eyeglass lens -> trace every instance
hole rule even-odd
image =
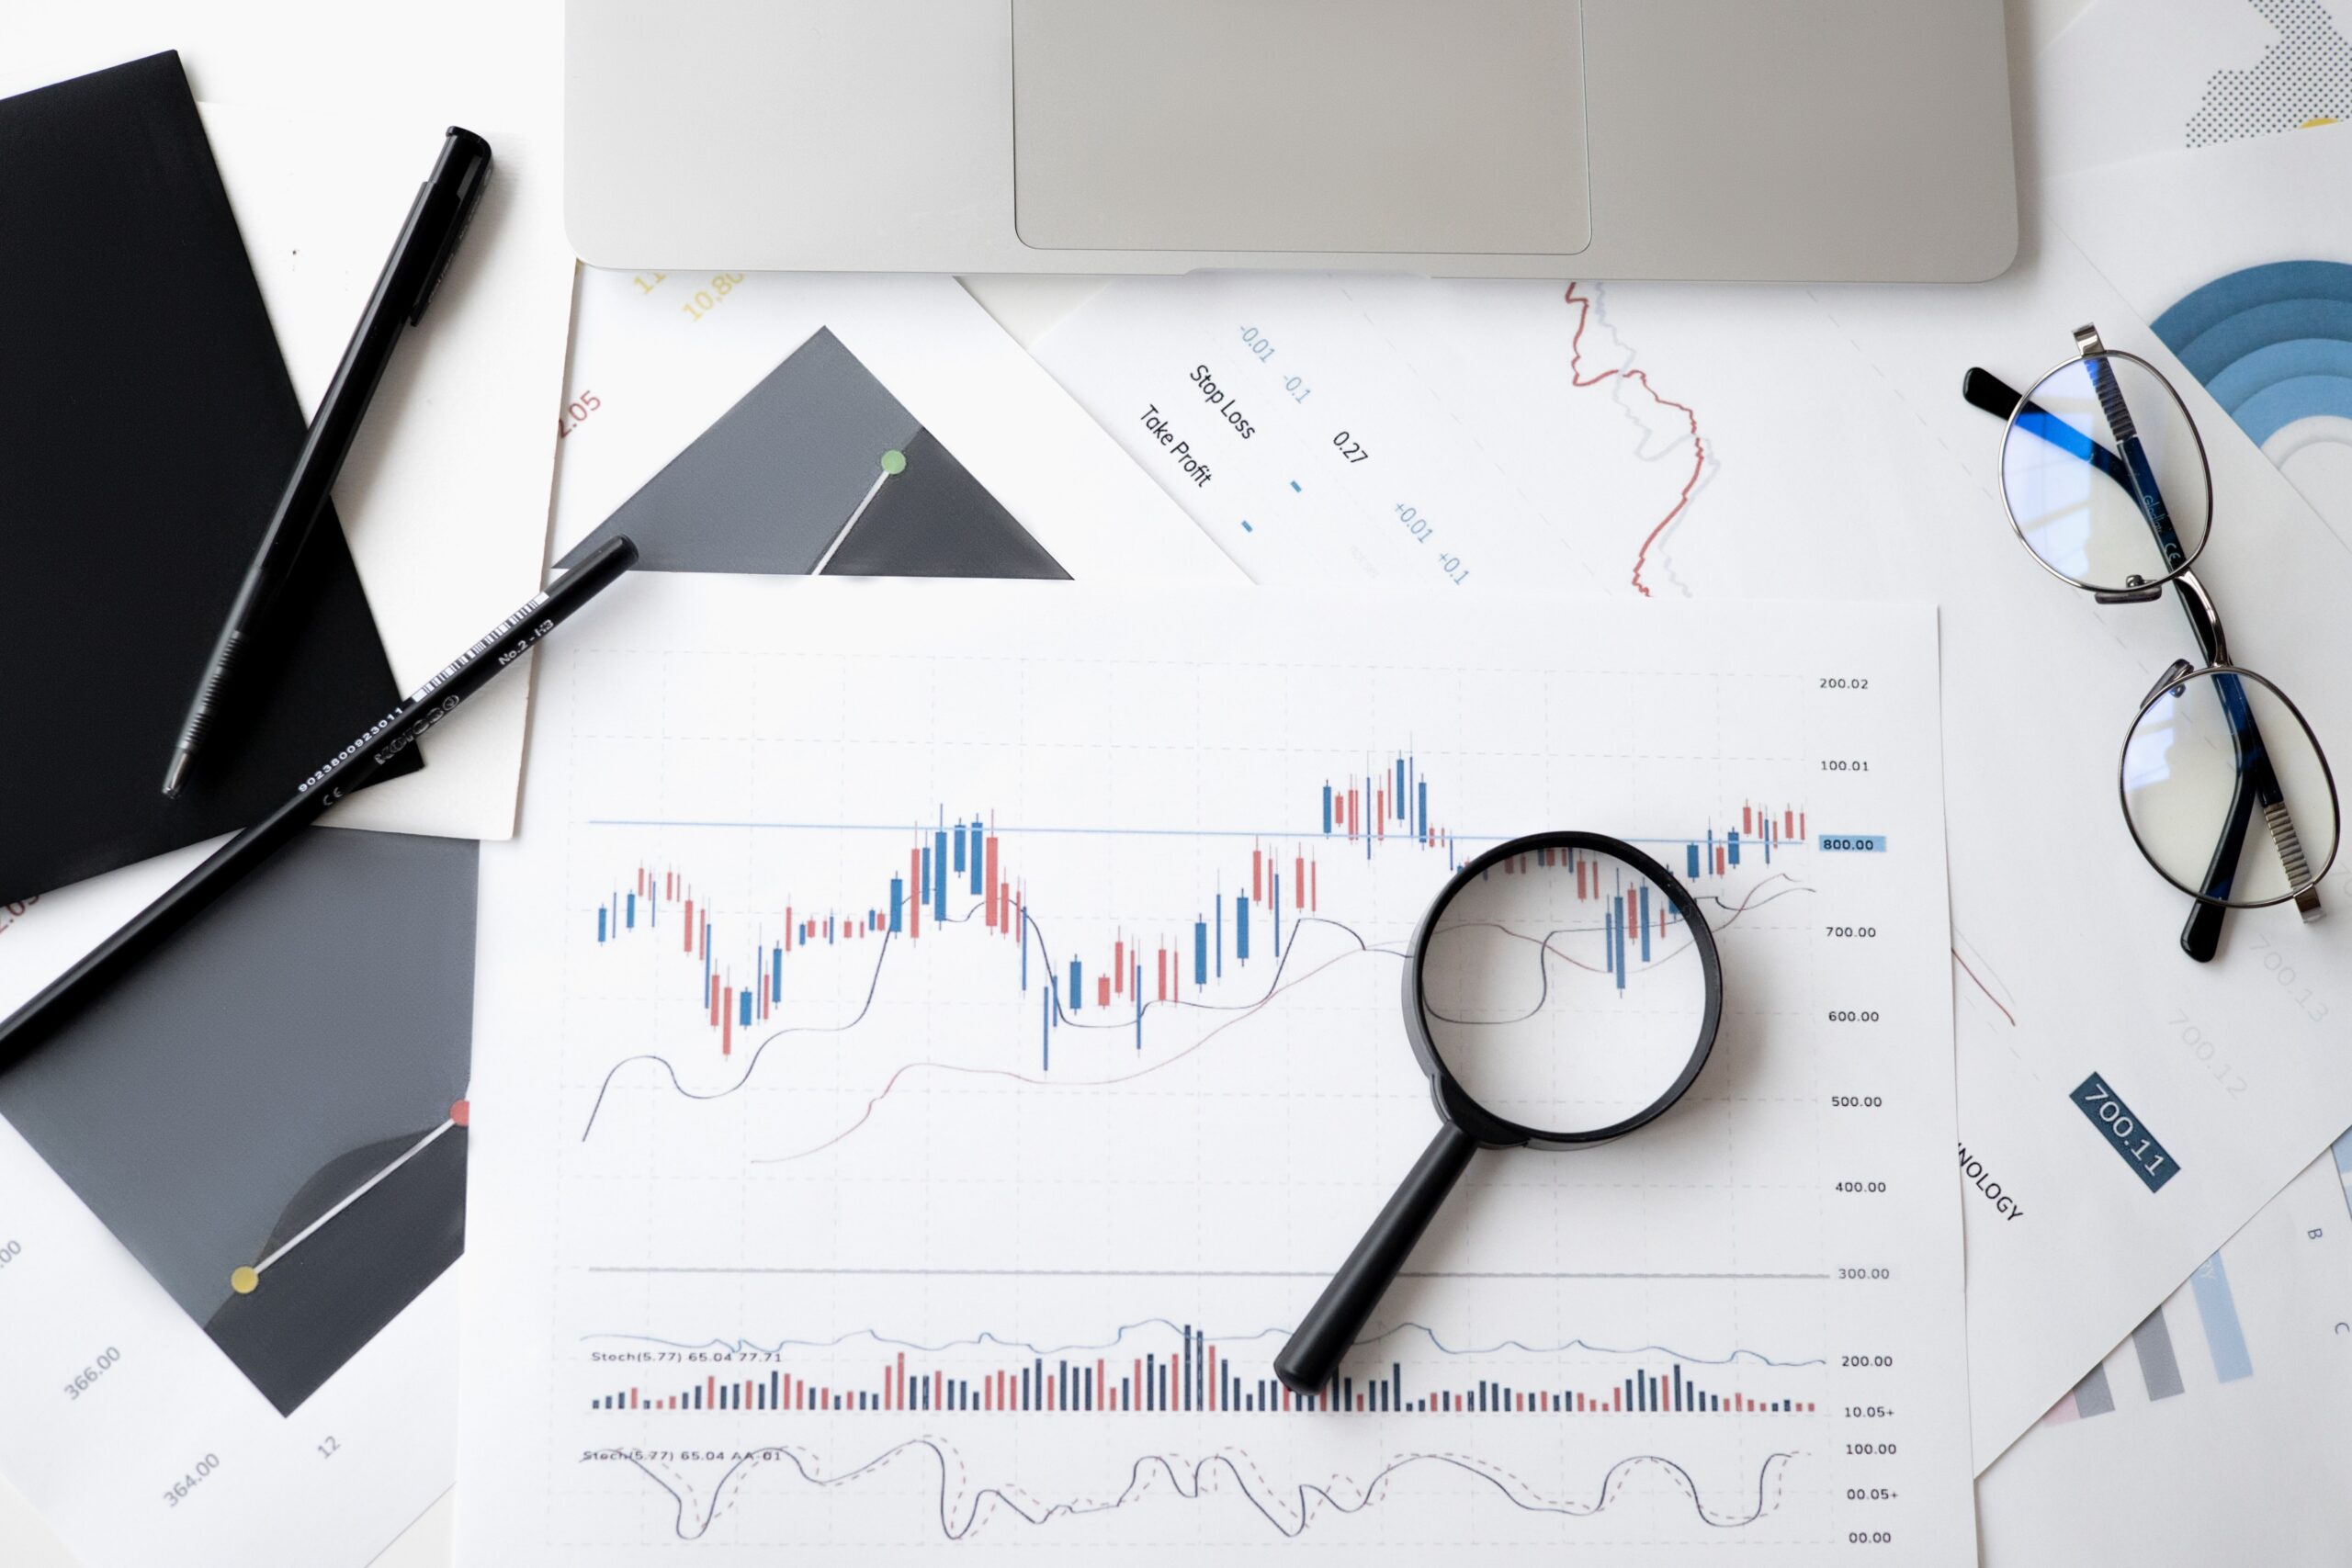
[[[2318,743],[2294,709],[2269,682],[2250,673],[2207,670],[2160,691],[2138,716],[2127,740],[2122,765],[2122,802],[2134,836],[2155,868],[2183,890],[2240,907],[2278,902],[2308,888],[2334,857],[2338,835],[2337,805]],[[2234,838],[2239,847],[2233,863],[2218,864]]]
[[[2033,387],[2012,419],[2002,453],[2004,491],[2013,522],[2025,543],[2046,566],[2067,581],[2096,591],[2119,592],[2167,580],[2194,559],[2205,543],[2211,515],[2210,483],[2200,441],[2187,410],[2165,378],[2133,357],[2100,355],[2067,363]]]

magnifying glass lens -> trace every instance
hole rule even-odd
[[[1712,1051],[1723,993],[1718,956],[1699,906],[1634,845],[1590,832],[1557,832],[1507,841],[1462,867],[1419,928],[1405,983],[1408,1030],[1435,1091],[1441,1123],[1435,1136],[1274,1359],[1275,1374],[1289,1389],[1310,1393],[1325,1386],[1476,1150],[1531,1145],[1564,1148],[1616,1138],[1665,1111],[1694,1081]]]
[[[1464,882],[1430,919],[1421,973],[1420,1010],[1430,1045],[1460,1089],[1490,1113],[1543,1135],[1578,1136],[1624,1122],[1679,1091],[1709,1012],[1706,970],[1686,924],[1665,892],[1635,867],[1601,850],[1559,847],[1512,855]]]

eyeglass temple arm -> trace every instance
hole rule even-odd
[[[2232,885],[2253,807],[2259,806],[2289,883],[2299,887],[2294,899],[2304,921],[2322,915],[2317,889],[2310,886],[2309,868],[2269,753],[2236,674],[2218,674],[2213,678],[2231,729],[2235,760],[2231,812],[2206,877],[2209,887],[2218,875],[2223,887]],[[2073,333],[2126,468],[2132,490],[2177,581],[2190,579],[2179,595],[2194,628],[2199,626],[2209,664],[2227,663],[2225,647],[2211,600],[2188,572],[2150,464],[2100,335],[2093,325],[2084,324]],[[2193,921],[2184,931],[2184,944],[2195,956],[2197,930]]]
[[[2086,324],[2073,334],[2110,430],[2115,436],[2117,456],[2122,460],[2123,479],[2165,558],[2167,569],[2177,571],[2185,565],[2186,558],[2145,449],[2096,327]]]
[[[2005,423],[2016,415],[2019,427],[2085,461],[2142,501],[2124,459],[2082,431],[2028,399],[1996,375],[1973,366],[1963,375],[1963,400]],[[2258,766],[2273,796],[2279,794],[2259,732],[2240,692],[2229,710],[2234,747],[2240,761],[2230,810],[2201,887],[2209,898],[2223,897],[2232,885],[2261,787],[2248,775]],[[2182,570],[2174,579],[2177,600],[2208,666],[2229,662],[2225,637],[2211,597],[2191,571]],[[2210,962],[2217,953],[2227,906],[2199,902],[2193,908],[2181,932],[2181,948],[2197,962]],[[2281,799],[2271,825],[2283,862],[2301,860],[2299,840]],[[2169,563],[2177,567],[2182,556],[2168,520],[2155,536]],[[2316,918],[2318,907],[2315,888],[2296,899],[2306,919]]]
[[[2236,702],[2224,702],[2238,765],[2233,773],[2232,800],[2211,859],[2199,886],[2209,897],[2224,897],[2234,879],[2251,822],[2256,792],[2249,787],[2249,750],[2263,758],[2263,772],[2270,772],[2259,734],[2233,678],[2228,678]],[[2208,666],[2229,662],[2224,637],[2211,598],[2192,571],[2184,570],[2174,581],[2177,598]],[[2226,916],[2226,905],[2199,902],[2181,929],[2181,949],[2198,963],[2211,962],[2216,955]]]
[[[2226,877],[2256,809],[2259,809],[2290,886],[2300,887],[2293,898],[2301,919],[2307,922],[2321,919],[2324,911],[2271,757],[2245,697],[2243,681],[2234,673],[2217,673],[2213,678],[2231,728],[2237,762],[2231,811],[2222,841],[2216,851],[2216,866]],[[2209,867],[2209,883],[2216,871]]]

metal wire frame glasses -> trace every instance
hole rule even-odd
[[[2172,384],[2146,359],[2105,346],[2093,325],[2075,330],[2075,355],[2044,374],[2023,395],[1979,367],[1966,372],[1962,395],[1973,406],[2004,421],[2002,495],[2013,531],[2043,568],[2106,604],[2154,602],[2172,586],[2203,660],[2176,660],[2143,697],[2127,737],[2118,772],[2119,795],[2135,844],[2157,872],[2197,901],[2180,937],[2184,952],[2201,963],[2216,955],[2226,910],[2293,901],[2307,922],[2323,914],[2318,886],[2337,852],[2339,811],[2331,769],[2300,709],[2268,679],[2231,660],[2218,609],[2192,569],[2206,544],[2212,512],[2210,465],[2194,422]],[[2276,863],[2245,852],[2256,812],[2261,813]]]

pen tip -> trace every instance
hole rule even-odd
[[[175,751],[169,764],[163,786],[163,794],[168,797],[177,797],[190,754],[185,748]]]

